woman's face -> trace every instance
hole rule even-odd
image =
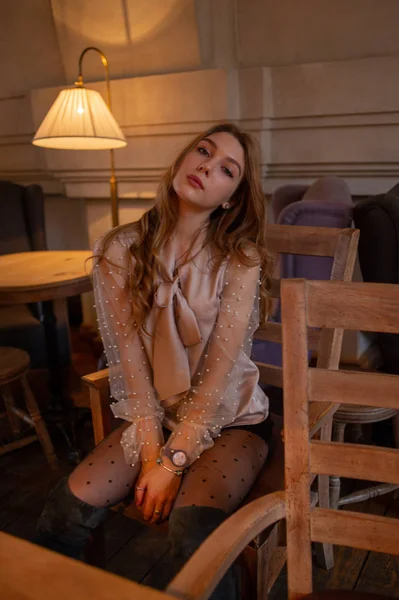
[[[221,205],[228,203],[241,181],[244,173],[245,160],[243,148],[236,138],[227,132],[219,132],[210,135],[199,142],[184,158],[173,180],[173,187],[180,200],[191,205],[211,212]]]

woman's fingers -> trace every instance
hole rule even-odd
[[[163,507],[160,505],[156,504],[151,521],[152,524],[156,524],[158,522],[162,520],[163,511]]]
[[[142,507],[143,515],[144,520],[148,520],[152,519],[154,512],[154,511],[156,507],[154,499],[152,498],[147,494],[145,498],[144,503]]]
[[[164,520],[168,518],[170,514],[173,505],[173,501],[166,501],[166,502],[164,505],[162,513],[162,520]]]
[[[135,490],[135,502],[137,507],[140,507],[143,503],[145,497],[146,491],[146,484],[142,482],[140,482],[136,485]]]

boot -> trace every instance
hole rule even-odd
[[[172,579],[202,543],[229,515],[221,509],[209,507],[191,506],[178,508],[173,510],[169,519],[169,538],[171,545],[171,553],[174,559],[173,562],[174,572],[171,577]],[[227,572],[214,591],[208,600],[234,600],[239,598],[238,574],[236,565],[233,565]]]
[[[96,508],[77,498],[70,490],[67,476],[59,481],[50,493],[37,525],[37,535],[34,542],[46,548],[76,559],[82,559],[85,545],[89,540],[94,529],[104,522],[108,512],[108,508]]]

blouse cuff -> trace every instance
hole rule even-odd
[[[123,400],[110,405],[115,417],[124,419],[132,423],[123,433],[121,439],[121,444],[127,464],[134,466],[140,459],[143,463],[149,460],[155,460],[159,455],[160,450],[164,443],[162,424],[163,416],[163,409],[157,406],[154,414],[141,415],[144,411],[140,411],[140,416],[129,410],[129,400]]]
[[[182,450],[186,453],[189,460],[189,466],[199,458],[203,451],[209,449],[214,445],[213,438],[218,436],[221,428],[214,426],[211,432],[207,427],[194,423],[184,422],[179,424],[177,428],[172,432],[165,446],[165,447],[177,450]]]

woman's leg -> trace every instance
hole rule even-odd
[[[232,513],[239,505],[252,487],[267,457],[268,449],[266,442],[256,435],[238,427],[222,430],[221,436],[216,439],[213,447],[203,453],[200,457],[192,466],[184,477],[174,508],[197,506],[205,506],[222,509],[225,513]]]
[[[91,535],[93,530],[105,520],[109,507],[126,497],[131,491],[132,486],[140,470],[140,463],[132,467],[126,464],[120,442],[121,435],[129,424],[125,423],[113,432],[94,449],[74,471],[69,478],[62,479],[50,493],[38,523],[37,529],[38,533],[36,541],[41,545],[75,558],[81,558],[84,547]]]
[[[236,509],[250,490],[266,459],[268,451],[267,445],[259,436],[240,429],[231,428],[223,431],[212,449],[205,451],[193,465],[185,476],[169,520],[169,534],[172,552],[175,559],[175,574],[208,536],[227,518],[228,514]],[[229,569],[209,600],[232,600],[238,596],[237,579],[233,569]]]
[[[100,508],[113,506],[130,494],[133,484],[139,473],[141,466],[141,462],[132,467],[126,463],[120,441],[122,434],[131,423],[125,423],[115,430],[100,443],[93,450],[77,467],[69,477],[69,487],[74,496],[95,507]]]

